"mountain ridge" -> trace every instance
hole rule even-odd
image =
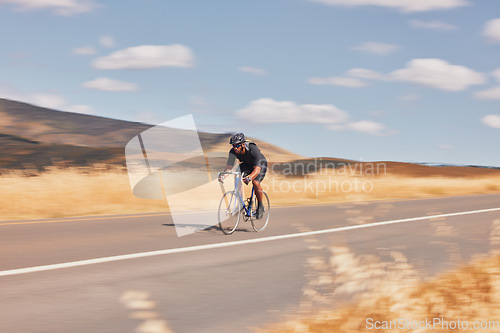
[[[124,147],[135,136],[155,126],[149,124],[56,110],[40,107],[25,103],[0,98],[0,143],[3,148],[0,154],[0,169],[33,168],[33,166],[39,169],[64,161],[66,165],[73,165],[78,166],[99,163],[118,165],[125,165],[125,156]],[[217,150],[222,151],[229,151],[230,147],[228,143],[229,133],[219,134],[198,132],[199,139],[205,152]],[[256,140],[261,148],[266,152],[266,157],[271,160],[281,161],[302,158],[301,156],[261,140]]]

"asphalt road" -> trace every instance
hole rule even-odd
[[[169,214],[154,214],[0,222],[0,332],[177,332],[202,333],[248,332],[255,327],[282,320],[315,307],[337,305],[367,291],[366,287],[339,292],[348,288],[335,278],[344,273],[338,262],[362,272],[364,263],[376,261],[388,269],[404,261],[405,267],[424,279],[467,262],[473,258],[487,255],[500,247],[500,209],[448,216],[446,214],[500,208],[500,195],[477,195],[445,198],[289,207],[273,207],[270,224],[264,232],[256,233],[244,221],[233,235],[227,236],[214,228],[183,237],[177,237]],[[80,266],[27,272],[15,270],[108,257],[110,262],[85,264]],[[150,253],[141,258],[117,256]],[[310,231],[330,230],[324,234]],[[176,253],[167,250],[185,248]],[[353,273],[352,279],[363,279]],[[255,238],[264,238],[255,244]]]

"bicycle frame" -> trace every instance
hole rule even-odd
[[[238,184],[243,181],[242,180],[242,174],[238,172],[220,172],[219,175],[227,174],[231,174],[235,175],[234,187],[233,192],[237,192],[237,198],[239,199],[242,206],[245,211],[245,215],[248,217],[251,217],[252,207],[252,200],[254,193],[254,186],[252,186],[252,190],[251,192],[250,199],[248,207],[245,205],[245,200],[242,196],[240,191],[238,189]]]
[[[262,231],[267,226],[269,219],[270,205],[268,195],[263,190],[263,206],[262,215],[259,216],[260,212],[253,208],[258,205],[255,198],[255,189],[252,185],[251,195],[249,199],[244,199],[245,196],[242,187],[243,174],[236,172],[219,172],[219,180],[222,184],[224,179],[223,175],[227,174],[231,174],[235,176],[233,190],[226,191],[221,183],[221,186],[224,193],[219,203],[218,215],[220,228],[224,234],[229,235],[235,231],[241,217],[245,221],[249,221],[256,232]]]

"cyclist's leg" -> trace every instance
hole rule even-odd
[[[257,178],[253,180],[252,183],[254,187],[256,198],[257,196],[257,200],[259,204],[259,206],[262,202],[262,186],[259,180],[257,180]]]
[[[261,183],[265,177],[267,170],[267,162],[264,162],[260,167],[262,168],[256,178],[252,181],[253,186],[254,186],[257,199],[259,203],[259,206],[262,202],[262,188]]]
[[[248,175],[252,173],[253,169],[252,167],[246,164],[242,163],[240,165],[240,172],[242,173],[242,177],[248,176]],[[241,195],[241,196],[244,200],[245,197],[244,195],[244,191],[241,181],[238,185],[238,190]]]
[[[264,210],[264,206],[262,205],[263,195],[263,191],[261,183],[263,180],[267,171],[267,163],[263,163],[262,167],[261,165],[261,170],[257,177],[252,181],[255,190],[255,194],[257,198],[258,203],[257,212],[257,216],[258,220],[261,217]]]

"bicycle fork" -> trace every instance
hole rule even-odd
[[[254,195],[254,187],[252,187],[251,195],[248,199],[247,197],[248,206],[248,209],[247,216],[250,217],[252,216],[252,199]]]

